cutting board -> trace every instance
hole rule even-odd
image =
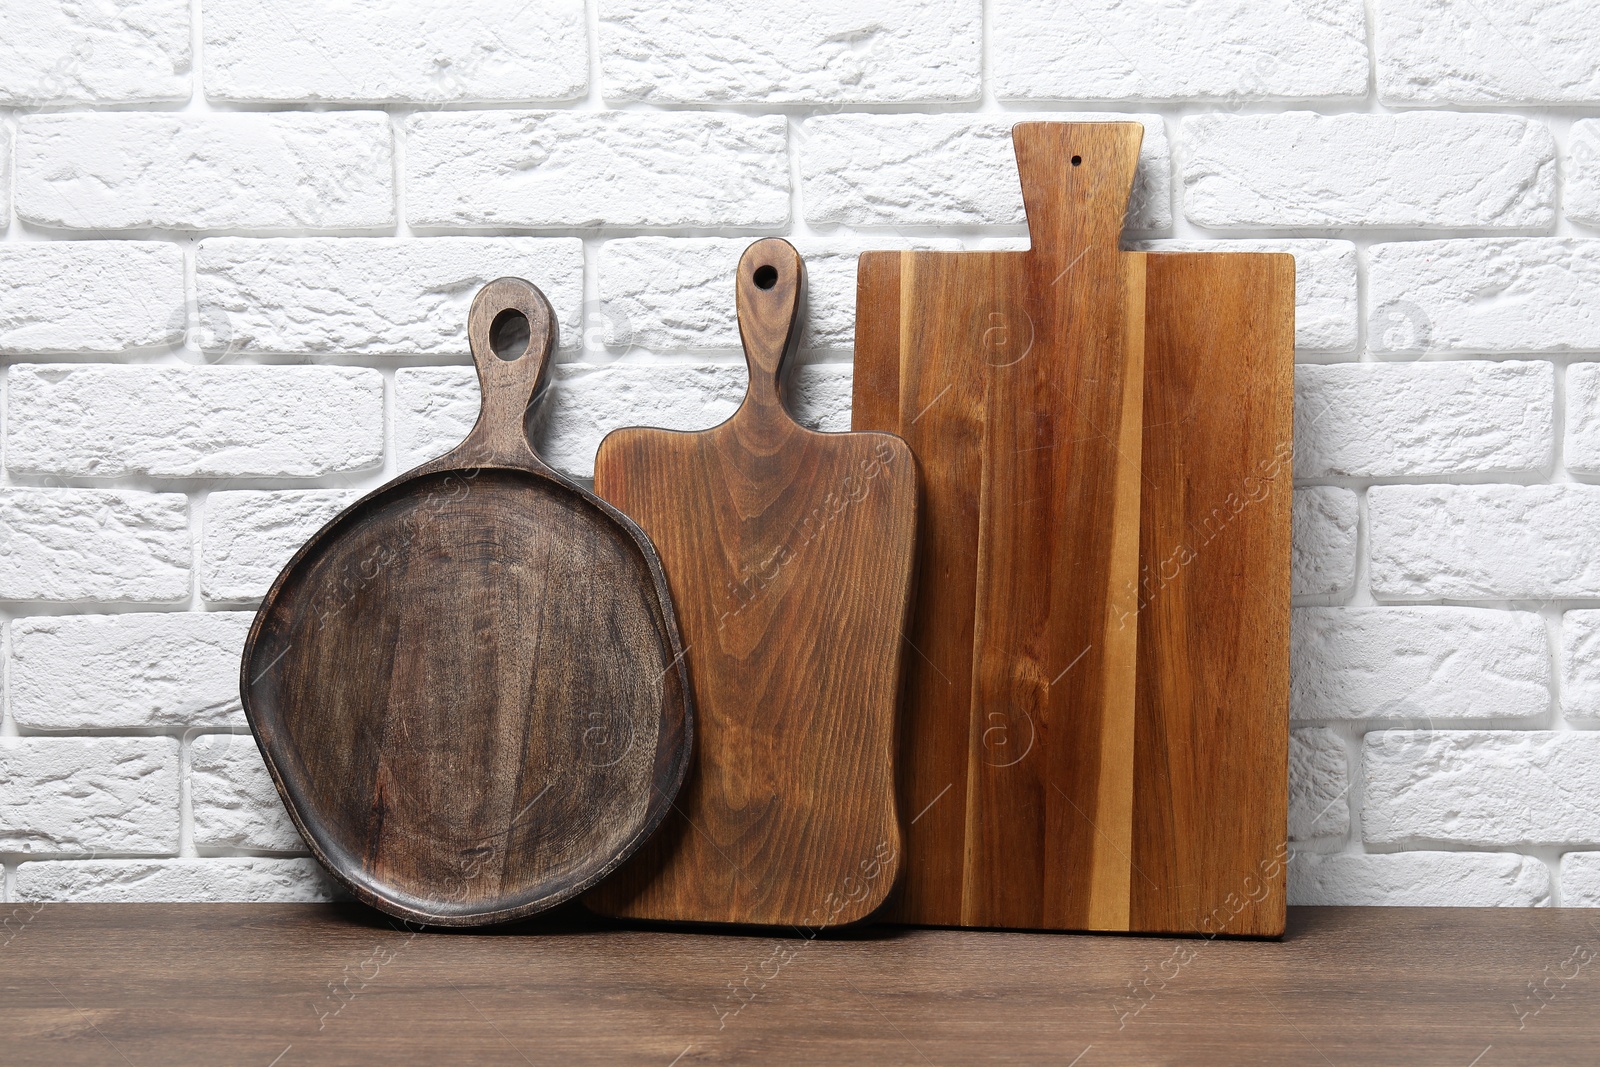
[[[1193,267],[1211,289],[1173,293],[1183,267],[1119,249],[1143,129],[1139,123],[1021,123],[1013,137],[1032,247],[1020,252],[867,252],[860,259],[853,428],[898,431],[916,452],[925,482],[918,592],[903,716],[901,802],[909,818],[902,892],[887,914],[902,921],[944,925],[1093,930],[1196,929],[1201,917],[1187,909],[1256,861],[1256,836],[1217,828],[1195,849],[1179,839],[1199,820],[1235,819],[1242,809],[1282,842],[1285,759],[1282,704],[1237,706],[1231,696],[1288,691],[1276,652],[1287,640],[1288,468],[1275,472],[1273,505],[1240,514],[1229,528],[1262,549],[1214,567],[1241,566],[1262,588],[1250,596],[1199,579],[1212,569],[1187,565],[1163,587],[1162,615],[1140,610],[1152,551],[1212,502],[1210,493],[1245,475],[1287,435],[1292,389],[1292,262],[1284,301],[1281,257],[1226,257],[1270,266],[1270,283],[1241,267],[1250,284],[1216,287],[1222,262]],[[1218,683],[1241,670],[1260,682],[1228,686],[1229,707],[1199,712],[1218,690],[1176,684],[1187,670]],[[1186,448],[1207,456],[1198,495],[1169,498],[1162,486],[1195,474],[1176,465]],[[1184,651],[1207,662],[1193,667],[1173,658],[1168,632],[1189,625],[1206,637]],[[1154,854],[1205,884],[1153,881]],[[1173,776],[1181,762],[1226,766],[1229,777]],[[1206,611],[1249,616],[1207,635]],[[1232,811],[1209,807],[1219,785],[1236,792]],[[1242,401],[1266,423],[1227,423]],[[1272,376],[1262,400],[1248,372],[1266,368]],[[1185,412],[1174,427],[1165,421],[1173,404]],[[1229,730],[1206,733],[1225,712]],[[1218,755],[1232,745],[1249,756]]]
[[[549,469],[530,449],[523,416],[547,380],[556,318],[540,290],[520,279],[499,279],[479,292],[468,314],[468,332],[482,393],[481,416],[462,445],[360,499],[311,538],[276,579],[253,623],[244,652],[241,683],[245,712],[287,811],[314,854],[356,897],[391,914],[425,923],[462,926],[517,919],[570,899],[613,871],[664,817],[689,765],[692,706],[672,605],[660,563],[644,534],[618,511]]]
[[[1294,260],[1287,254],[1197,252],[1148,255],[1135,790],[1134,891],[1131,929],[1153,932],[1277,936],[1284,931],[1286,895],[1290,562],[1293,430]]]
[[[894,883],[901,851],[894,785],[895,717],[913,572],[917,495],[915,463],[904,441],[885,433],[820,434],[796,424],[780,398],[783,365],[798,343],[804,292],[804,263],[787,241],[767,238],[750,246],[740,261],[735,285],[739,323],[751,380],[743,404],[726,423],[699,433],[628,427],[607,435],[597,452],[595,490],[640,523],[661,554],[681,620],[697,705],[698,752],[673,815],[632,862],[585,898],[589,907],[605,914],[646,919],[823,927],[854,921],[874,912]]]

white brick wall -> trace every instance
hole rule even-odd
[[[1600,907],[1600,852],[1569,852],[1562,856],[1559,870],[1563,896],[1563,905],[1568,906]]]
[[[640,346],[657,352],[725,349],[735,353],[742,351],[730,285],[741,254],[750,242],[748,238],[713,238],[693,239],[647,237],[606,242],[599,263],[600,297],[611,327],[602,338],[607,346]],[[960,249],[957,240],[900,241],[879,239],[829,240],[803,239],[793,242],[806,261],[808,317],[800,340],[804,349],[842,349],[848,352],[853,347],[856,304],[856,259],[867,248]]]
[[[1377,83],[1381,101],[1403,105],[1468,104],[1593,104],[1600,96],[1600,43],[1594,35],[1577,31],[1578,21],[1594,12],[1583,0],[1465,0],[1443,3],[1426,0],[1379,0],[1376,39]]]
[[[542,456],[559,471],[577,478],[592,478],[595,449],[607,433],[622,426],[645,425],[681,430],[705,429],[723,422],[734,413],[743,397],[747,375],[741,363],[683,363],[672,365],[621,364],[598,368],[572,364],[557,371],[557,390],[545,409],[536,438]],[[461,442],[477,417],[479,393],[475,376],[470,368],[405,368],[396,374],[397,441],[403,466],[410,467],[442,454]],[[792,378],[788,403],[800,423],[826,433],[849,430],[850,386],[849,367],[832,364],[801,367]]]
[[[179,744],[170,737],[13,737],[0,744],[0,810],[6,811],[6,822],[0,829],[0,849],[19,855],[174,854],[178,844]]]
[[[87,860],[21,863],[16,870],[16,899],[26,901],[128,902],[185,902],[198,900],[236,902],[315,902],[337,899],[336,887],[313,858],[282,859],[245,857],[205,859],[129,860]]]
[[[17,364],[9,370],[5,444],[8,469],[16,473],[100,478],[135,474],[164,479],[192,477],[308,477],[378,467],[383,459],[383,378],[375,369],[322,367],[255,367],[73,366]]]
[[[0,127],[0,211],[5,215],[0,221],[0,231],[8,228],[10,223],[11,207],[11,161],[12,151],[11,146],[12,138],[9,128]]]
[[[480,228],[519,227],[778,227],[790,220],[790,176],[786,154],[787,128],[783,119],[719,113],[673,113],[541,111],[479,111],[415,115],[405,121],[407,221],[414,226]]]
[[[380,0],[351,0],[333,5],[317,0],[212,0],[204,6],[205,89],[213,100],[298,103],[473,102],[574,99],[585,93],[588,73],[583,0],[453,0],[446,4],[396,4]]]
[[[1552,711],[1552,667],[1545,621],[1533,612],[1454,607],[1299,607],[1291,612],[1291,718],[1298,721],[1450,720],[1535,719]]]
[[[710,4],[694,0],[599,0],[601,67],[605,99],[617,102],[643,100],[658,103],[845,103],[978,100],[980,94],[982,0],[882,0],[866,5],[857,0],[815,0],[802,4],[745,3]]]
[[[1593,534],[1600,526],[1600,485],[1383,485],[1369,489],[1371,590],[1376,599],[1393,601],[1600,598],[1600,542]]]
[[[394,185],[389,120],[379,112],[260,115],[104,114],[31,115],[20,120],[16,144],[16,213],[24,222],[67,230],[257,230],[386,227],[394,222]]]
[[[1546,906],[1551,903],[1551,870],[1533,857],[1504,854],[1414,851],[1390,854],[1335,853],[1331,854],[1297,853],[1289,866],[1289,898],[1296,904],[1311,905],[1451,906],[1455,907]]]
[[[1031,113],[1023,117],[998,117],[838,114],[810,118],[802,126],[800,159],[806,222],[814,226],[990,226],[1023,223],[1024,215],[1012,152],[1010,126],[1017,121],[1069,118],[1076,120],[1143,121],[1146,128],[1127,221],[1131,231],[1162,232],[1171,227],[1170,150],[1163,122],[1156,116],[1084,112],[1071,114]]]
[[[1012,100],[1199,100],[1349,98],[1365,94],[1369,70],[1361,0],[1318,0],[1290,5],[1252,4],[1178,4],[1163,0],[998,0],[992,5],[996,96]]]
[[[39,731],[102,730],[202,726],[245,727],[239,694],[239,662],[252,613],[218,611],[24,617],[10,623],[10,715],[19,726]]]
[[[1600,349],[1600,240],[1529,238],[1492,238],[1375,245],[1368,251],[1369,296],[1378,321],[1400,316],[1427,325],[1424,331],[1374,331],[1374,350],[1399,353],[1496,353],[1563,352]]]
[[[336,490],[230,491],[209,493],[204,503],[199,571],[201,597],[208,602],[258,602],[293,554],[308,538],[355,500],[352,494]]]
[[[1567,415],[1563,447],[1566,466],[1569,472],[1589,476],[1600,474],[1600,363],[1573,363],[1568,366],[1566,375]]]
[[[187,773],[195,846],[203,853],[229,849],[280,851],[300,851],[304,845],[281,803],[251,735],[242,733],[201,734],[191,740]]]
[[[485,282],[507,275],[536,279],[557,311],[562,345],[569,347],[579,344],[583,287],[583,246],[576,238],[505,238],[443,237],[420,240],[328,238],[217,238],[201,241],[196,257],[197,298],[203,321],[226,325],[219,346],[235,353],[273,353],[295,355],[417,355],[467,358],[466,316],[473,296]]]
[[[0,488],[0,599],[20,601],[147,603],[177,603],[190,595],[191,544],[186,497],[181,494],[75,488]]]
[[[186,100],[191,92],[190,7],[188,0],[122,0],[115,4],[12,3],[0,8],[0,106],[177,101]]]
[[[22,222],[65,230],[259,230],[388,227],[394,220],[391,130],[386,116],[377,112],[185,115],[153,113],[108,112],[35,115],[20,119],[16,145],[16,211]]]
[[[1290,735],[1289,764],[1291,785],[1288,824],[1288,840],[1298,842],[1346,834],[1349,826],[1348,794],[1350,786],[1349,766],[1343,739],[1333,730],[1325,727],[1294,730]]]
[[[1568,611],[1562,617],[1561,661],[1562,665],[1562,710],[1569,720],[1600,720],[1600,611],[1591,609]]]
[[[185,326],[184,255],[179,247],[169,243],[134,241],[64,241],[38,244],[0,243],[0,289],[7,297],[0,304],[0,353],[9,356],[74,352],[123,353],[166,346],[180,339]]]
[[[127,0],[121,4],[0,4],[0,898],[322,900],[332,893],[279,809],[237,703],[237,659],[254,604],[297,545],[356,495],[457,443],[477,416],[464,312],[483,281],[508,273],[540,284],[560,320],[562,365],[534,432],[552,464],[586,478],[600,437],[623,424],[704,428],[728,417],[743,393],[730,272],[753,235],[787,235],[808,258],[810,314],[789,404],[804,423],[832,431],[848,426],[855,256],[863,248],[1020,247],[1026,240],[1008,133],[1017,119],[1137,120],[1147,129],[1127,237],[1144,249],[1286,250],[1296,258],[1297,444],[1292,577],[1291,899],[1302,903],[1600,905],[1600,745],[1600,271],[1600,54],[1588,0],[1229,0],[819,0],[815,3],[585,0]]]
[[[1434,112],[1385,115],[1291,112],[1272,115],[1201,115],[1183,119],[1182,127],[1189,154],[1183,169],[1186,215],[1193,224],[1214,229],[1381,227],[1497,229],[1541,229],[1554,221],[1555,144],[1545,124],[1515,116]]]
[[[1508,473],[1540,470],[1553,459],[1554,368],[1548,362],[1502,362],[1352,363],[1299,367],[1296,377],[1295,476],[1304,479],[1400,477],[1443,474]]]
[[[1295,490],[1292,508],[1292,591],[1297,596],[1337,595],[1348,591],[1355,578],[1359,508],[1357,496],[1351,490],[1330,486],[1316,486]]]
[[[1600,120],[1584,119],[1573,123],[1569,139],[1569,147],[1566,163],[1565,209],[1567,218],[1574,222],[1592,226],[1600,226]]]
[[[1600,807],[1591,802],[1600,786],[1600,733],[1571,731],[1416,731],[1397,729],[1366,734],[1362,766],[1369,805],[1363,816],[1363,839],[1370,844],[1447,844],[1492,846],[1541,845],[1575,846],[1600,844]]]

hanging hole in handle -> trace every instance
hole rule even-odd
[[[1075,155],[1071,157],[1071,164],[1074,166],[1079,166],[1082,162],[1082,157],[1079,155]]]
[[[490,347],[496,356],[503,361],[515,361],[526,353],[531,337],[531,326],[524,312],[514,308],[507,308],[498,313],[491,323],[489,334]]]
[[[759,289],[770,290],[776,285],[778,278],[778,272],[776,268],[770,265],[762,265],[754,271],[752,280]]]

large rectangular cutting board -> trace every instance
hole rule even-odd
[[[853,428],[896,431],[910,443],[925,477],[918,592],[901,729],[901,807],[908,820],[902,889],[889,914],[902,921],[946,925],[1109,930],[1201,930],[1208,902],[1236,893],[1262,897],[1229,918],[1228,933],[1281,931],[1285,803],[1289,481],[1286,447],[1292,418],[1292,261],[1285,255],[1136,254],[1120,250],[1120,233],[1143,130],[1138,123],[1022,123],[1013,133],[1032,246],[1019,252],[868,252],[860,263]],[[1179,538],[1237,492],[1258,495],[1151,597],[1149,575]]]

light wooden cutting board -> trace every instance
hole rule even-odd
[[[1290,256],[1128,253],[1118,245],[1144,128],[1138,123],[1021,123],[1013,134],[1032,248],[1016,252],[867,252],[860,258],[853,428],[898,432],[917,454],[924,486],[917,597],[901,731],[901,805],[908,817],[902,891],[888,914],[903,921],[947,925],[1100,930],[1199,930],[1207,903],[1272,881],[1271,904],[1253,903],[1230,918],[1229,933],[1281,931],[1283,869],[1276,855],[1285,825],[1289,472],[1286,456],[1270,471],[1260,466],[1290,434],[1292,396],[1293,271]],[[1149,572],[1232,492],[1264,480],[1269,488],[1150,597]]]

